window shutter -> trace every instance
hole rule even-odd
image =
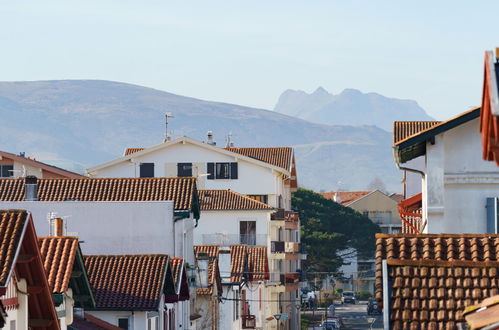
[[[207,171],[208,175],[207,179],[215,179],[215,164],[213,163],[207,163]]]
[[[486,201],[487,226],[487,233],[498,233],[499,229],[498,211],[497,208],[497,198],[487,198]]]
[[[233,162],[231,163],[230,164],[230,178],[233,179],[238,179],[238,164],[237,162]]]

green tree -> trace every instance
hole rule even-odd
[[[345,262],[345,249],[354,248],[357,252],[358,256],[362,257],[373,258],[375,251],[375,233],[380,232],[380,228],[365,216],[350,208],[345,207],[310,190],[300,188],[292,196],[292,208],[300,213],[301,227],[301,242],[305,245],[308,255],[305,267],[308,271],[325,272],[336,272]]]

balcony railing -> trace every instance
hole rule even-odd
[[[285,242],[285,252],[288,253],[299,253],[300,251],[300,243],[294,242]]]
[[[285,251],[285,242],[283,241],[271,241],[271,253],[284,253]]]
[[[271,220],[285,220],[285,210],[282,208],[278,208],[276,212],[271,215]]]
[[[291,221],[298,222],[299,220],[299,213],[294,211],[285,211],[285,220],[287,221]]]
[[[245,329],[255,329],[256,327],[256,319],[255,315],[243,315],[241,316],[242,320],[242,328]]]
[[[254,246],[263,246],[267,245],[267,234],[239,234],[241,235],[233,234],[202,234],[202,240],[204,245],[227,245],[240,244]]]

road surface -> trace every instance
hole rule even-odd
[[[335,306],[335,315],[341,317],[345,326],[344,329],[370,329],[370,322],[368,322],[368,318],[374,318],[376,319],[373,325],[372,329],[379,330],[383,330],[383,324],[382,315],[376,315],[372,316],[367,314],[367,306],[365,302],[360,302],[357,304],[343,304],[345,305],[337,304]],[[324,309],[320,309],[313,314],[324,316]],[[312,311],[308,311],[304,314],[312,315]],[[314,329],[312,326],[308,329]]]

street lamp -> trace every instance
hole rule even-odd
[[[277,330],[281,329],[280,328],[280,320],[282,315],[280,314],[274,314],[274,318],[276,319],[277,323]]]

